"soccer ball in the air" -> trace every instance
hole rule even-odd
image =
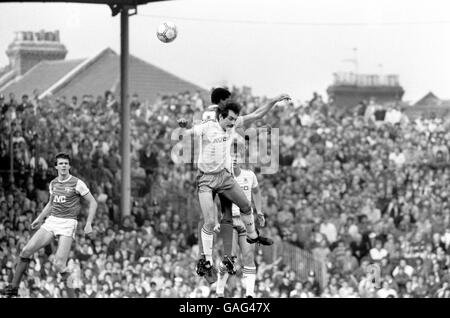
[[[159,40],[165,43],[168,43],[174,41],[177,36],[177,28],[175,24],[171,22],[164,22],[159,25],[157,29],[157,33],[156,33]]]

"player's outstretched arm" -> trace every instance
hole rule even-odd
[[[31,224],[31,229],[33,229],[33,230],[39,226],[44,220],[51,211],[52,203],[52,197],[51,195],[49,201],[38,216]]]
[[[244,126],[247,126],[254,122],[254,121],[259,120],[265,116],[278,102],[285,100],[289,100],[291,97],[287,94],[281,94],[270,100],[264,105],[260,107],[251,113],[243,116],[243,120]]]
[[[84,230],[84,234],[90,234],[92,231],[92,223],[95,216],[98,204],[97,203],[95,199],[90,192],[83,196],[84,200],[88,201],[89,206],[88,211],[88,215],[86,223]]]

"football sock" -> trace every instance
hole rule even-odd
[[[223,273],[220,273],[219,278],[217,282],[217,286],[216,291],[217,294],[222,296],[224,295],[224,291],[229,275],[229,273],[227,272]]]
[[[203,254],[205,252],[203,252],[202,235],[203,222],[201,220],[198,224],[198,237],[199,255],[199,257],[200,259]]]
[[[233,237],[233,225],[229,223],[221,223],[220,233],[222,237],[224,249],[224,255],[230,256],[232,255]]]
[[[19,287],[20,283],[21,280],[24,273],[27,269],[29,265],[30,261],[30,258],[19,257],[19,261],[16,267],[16,270],[11,283],[12,287],[16,287],[15,288]]]
[[[213,246],[213,231],[210,231],[205,228],[205,226],[203,226],[201,236],[202,244],[203,248],[203,252],[207,262],[208,260],[212,266],[213,264],[212,254]]]
[[[254,297],[254,293],[256,277],[256,267],[254,267],[244,266],[243,271],[243,282],[246,289],[246,296],[249,296]]]
[[[247,236],[253,239],[257,238],[258,236],[258,234],[256,232],[253,214],[241,214],[241,218],[243,222],[245,225],[247,233]]]

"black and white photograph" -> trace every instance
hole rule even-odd
[[[69,1],[12,1],[0,3],[0,293],[1,303],[13,302],[6,298],[135,298],[176,299],[170,311],[213,317],[220,313],[278,313],[284,298],[450,298],[450,2],[443,0],[304,0],[83,0]]]

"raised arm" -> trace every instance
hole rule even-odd
[[[254,121],[259,120],[265,116],[275,105],[277,103],[283,100],[288,100],[290,99],[289,95],[285,94],[282,94],[270,100],[264,105],[260,107],[251,113],[243,116],[243,122],[244,126],[247,126],[254,122]]]
[[[34,229],[41,224],[50,212],[51,212],[52,208],[52,195],[50,195],[50,198],[48,202],[36,219],[32,222],[31,227],[31,229]]]

